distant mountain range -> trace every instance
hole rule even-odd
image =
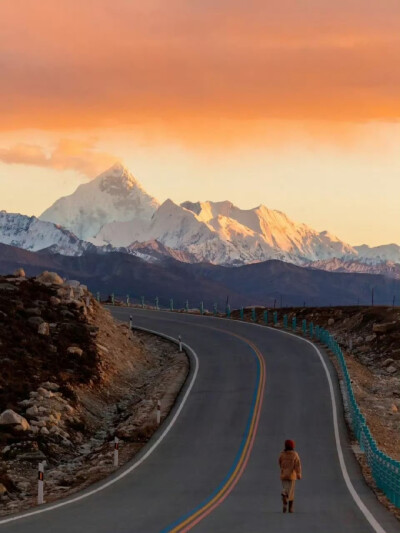
[[[32,251],[44,250],[62,255],[79,256],[88,253],[107,253],[116,251],[130,255],[134,255],[152,263],[168,258],[188,263],[207,263],[224,266],[238,266],[271,260],[280,260],[297,265],[335,272],[355,272],[383,274],[392,277],[399,277],[400,265],[400,246],[393,244],[371,248],[366,245],[355,247],[342,241],[326,231],[318,232],[303,224],[295,223],[284,214],[261,205],[253,209],[243,210],[228,202],[185,202],[179,205],[168,199],[161,205],[147,193],[134,177],[125,167],[118,163],[89,183],[81,185],[73,194],[59,199],[41,215],[40,219],[0,211],[0,242]]]
[[[371,292],[374,288],[374,300],[377,305],[391,305],[394,296],[400,294],[400,281],[382,275],[350,273],[335,273],[296,266],[285,262],[274,260],[231,268],[204,263],[185,263],[163,255],[155,262],[149,262],[139,257],[120,252],[99,253],[88,250],[77,256],[68,256],[46,252],[31,252],[11,246],[0,244],[0,273],[5,274],[23,266],[28,275],[35,275],[45,270],[55,271],[68,279],[78,279],[93,292],[101,291],[103,299],[113,293],[124,300],[129,293],[131,301],[138,303],[141,296],[145,297],[146,303],[154,305],[156,295],[161,306],[168,307],[170,298],[174,299],[175,307],[183,307],[187,298],[191,307],[199,308],[201,300],[209,310],[216,301],[220,310],[224,310],[227,299],[232,307],[255,305],[282,306],[293,306],[369,305],[371,301]]]

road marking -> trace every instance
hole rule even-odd
[[[252,405],[250,411],[249,418],[244,437],[237,456],[233,465],[221,485],[205,500],[201,504],[169,526],[163,529],[161,533],[184,533],[190,530],[194,527],[214,510],[223,503],[223,502],[234,489],[242,475],[247,465],[254,443],[258,427],[263,400],[265,389],[265,362],[263,356],[254,343],[241,336],[231,332],[223,331],[227,334],[238,338],[251,347],[257,358],[257,384],[254,392]],[[215,329],[221,334],[221,329],[211,328],[209,329]]]
[[[104,483],[97,488],[73,498],[46,507],[7,518],[0,521],[0,525],[6,524],[12,522],[51,511],[74,503],[85,499],[109,487],[122,479],[132,472],[146,460],[151,454],[161,443],[171,430],[175,424],[188,398],[197,377],[199,366],[199,360],[195,351],[186,344],[182,344],[192,357],[195,362],[195,367],[190,382],[184,395],[179,404],[179,406],[170,422],[166,426],[164,430],[142,457],[116,477]],[[172,341],[176,344],[180,344],[178,340],[150,329],[139,327],[134,329],[139,329],[162,337]]]

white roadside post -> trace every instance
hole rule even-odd
[[[38,500],[37,498],[38,505],[40,505],[44,503],[44,467],[43,463],[39,463],[38,468]]]
[[[119,459],[119,441],[118,437],[115,437],[114,440],[114,467],[118,467]]]
[[[179,344],[179,351],[182,352],[182,340],[181,335],[178,336]]]
[[[161,419],[161,402],[159,399],[157,402],[156,417],[157,426],[158,425],[160,425]]]
[[[131,314],[129,319],[130,329],[134,328],[133,327],[133,318]]]

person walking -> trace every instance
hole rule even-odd
[[[285,440],[285,449],[281,453],[279,457],[280,474],[280,478],[282,482],[282,491],[283,513],[287,512],[292,513],[294,512],[294,500],[295,484],[296,480],[300,480],[302,477],[301,462],[298,453],[294,450],[295,446],[295,442],[292,440]]]

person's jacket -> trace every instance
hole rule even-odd
[[[301,471],[301,464],[299,456],[294,450],[288,450],[286,451],[282,451],[279,457],[279,465],[281,470],[281,474],[280,476],[281,480],[292,480],[301,479],[302,472]]]

